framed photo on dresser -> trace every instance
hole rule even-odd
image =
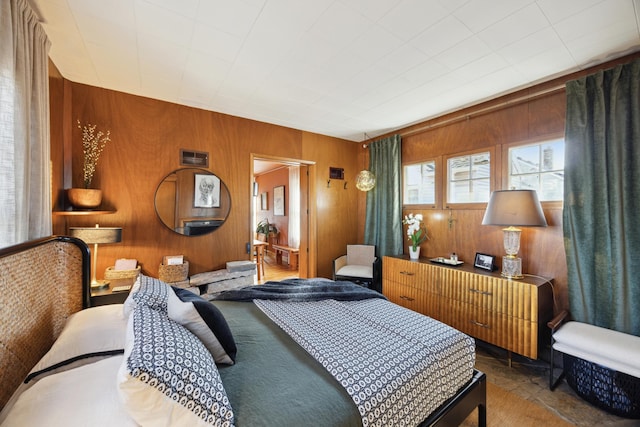
[[[495,268],[495,256],[481,253],[476,253],[474,263],[474,267],[479,268],[490,271],[493,271]]]

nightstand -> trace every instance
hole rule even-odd
[[[92,307],[96,306],[112,304],[123,304],[129,294],[129,290],[123,291],[118,291],[114,292],[112,289],[123,286],[131,286],[135,283],[135,278],[126,278],[124,279],[110,279],[109,286],[102,289],[91,290],[90,304]]]

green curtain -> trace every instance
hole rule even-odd
[[[373,142],[369,145],[370,153],[370,161],[369,170],[376,175],[376,186],[367,193],[367,198],[364,239],[366,244],[376,245],[378,256],[403,254],[403,245],[401,186],[401,138],[399,134]]]
[[[569,304],[572,315],[576,320],[640,336],[640,255],[640,104],[640,59],[631,63],[568,82],[566,86],[567,104],[565,138],[565,186],[563,219],[564,235],[568,269]]]

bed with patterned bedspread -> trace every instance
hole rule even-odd
[[[108,426],[163,425],[204,425],[271,426],[306,425],[323,426],[457,425],[477,406],[479,425],[485,425],[485,376],[474,370],[474,344],[471,338],[441,323],[388,302],[381,295],[349,283],[304,280],[256,286],[220,295],[220,300],[209,302],[187,291],[176,289],[154,278],[141,276],[124,305],[103,306],[65,314],[66,322],[57,339],[41,359],[21,376],[27,380],[1,402],[0,425],[101,425]],[[19,251],[1,250],[0,261],[7,265],[34,248],[22,246]],[[20,346],[19,333],[16,338],[1,343],[0,350]],[[3,294],[15,286],[34,286],[33,282],[11,284],[2,280]],[[50,244],[61,245],[58,239],[46,239],[33,247]],[[82,278],[85,298],[88,278]],[[21,308],[10,314],[19,317]]]

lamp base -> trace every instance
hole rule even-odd
[[[90,285],[92,290],[96,290],[105,288],[109,286],[110,282],[111,281],[105,280],[93,280]]]
[[[521,258],[511,255],[505,255],[502,259],[502,270],[501,275],[506,278],[511,279],[521,279],[525,276],[522,275],[522,262]]]

